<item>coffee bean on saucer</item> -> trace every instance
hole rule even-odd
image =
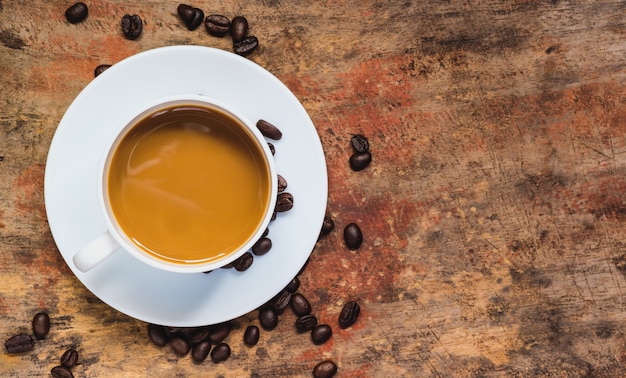
[[[231,21],[230,34],[233,42],[239,42],[243,40],[246,36],[248,31],[248,22],[246,18],[242,16],[235,16]]]
[[[350,250],[354,250],[358,249],[361,245],[363,241],[363,236],[360,227],[354,223],[349,223],[344,229],[344,240],[346,245]]]
[[[63,366],[67,368],[71,368],[76,365],[76,364],[78,360],[78,352],[74,349],[70,348],[64,352],[60,359],[61,366]]]
[[[288,192],[283,192],[278,195],[276,202],[275,208],[276,212],[284,212],[288,211],[292,209],[294,205],[294,198],[292,194]]]
[[[216,344],[223,341],[230,333],[232,329],[232,324],[229,322],[225,322],[214,325],[210,327],[210,333],[209,338],[212,342]]]
[[[50,319],[48,314],[44,312],[38,312],[34,317],[32,321],[32,330],[35,337],[39,339],[43,339],[47,335],[50,330]]]
[[[65,12],[65,16],[68,22],[75,24],[81,22],[87,18],[88,14],[88,8],[86,4],[82,2],[77,2],[68,8]]]
[[[261,120],[257,121],[256,125],[257,127],[265,137],[275,140],[280,140],[282,137],[282,132],[276,126],[265,120],[261,119]]]
[[[94,77],[96,77],[98,76],[112,66],[112,65],[107,64],[103,64],[97,66],[94,71]]]
[[[340,328],[345,329],[349,327],[355,323],[360,313],[360,307],[356,301],[350,301],[345,303],[338,318],[338,321]]]
[[[278,174],[277,176],[278,186],[278,191],[279,193],[285,191],[288,185],[287,181],[282,175]]]
[[[334,376],[338,370],[337,366],[333,361],[329,360],[325,360],[320,362],[314,367],[313,372],[313,378],[330,378]]]
[[[301,333],[303,332],[307,332],[313,330],[317,324],[318,321],[315,315],[311,314],[307,314],[298,318],[295,323],[296,330]]]
[[[206,340],[206,341],[201,342],[193,346],[191,353],[192,359],[194,362],[199,363],[203,362],[207,357],[209,354],[212,345],[210,341]]]
[[[234,267],[236,271],[242,272],[248,269],[253,263],[254,258],[252,254],[248,252],[244,253],[244,254],[234,261]]]
[[[249,36],[238,42],[234,43],[233,47],[233,51],[237,54],[242,56],[246,56],[250,54],[257,48],[259,44],[258,40],[256,36]]]
[[[284,289],[279,293],[270,301],[269,305],[275,313],[279,315],[282,314],[289,305],[291,301],[291,295],[288,291]]]
[[[221,362],[227,360],[230,356],[231,352],[230,347],[227,343],[222,342],[214,347],[210,354],[211,355],[211,359],[215,362]]]
[[[177,12],[179,16],[183,22],[190,31],[194,30],[201,24],[204,19],[204,13],[201,9],[192,7],[192,6],[185,4],[179,4],[177,8]]]
[[[245,344],[249,346],[253,346],[257,344],[259,340],[260,336],[260,332],[258,327],[254,325],[249,325],[246,329],[244,333],[243,340]]]
[[[277,326],[278,322],[278,315],[271,308],[267,307],[259,310],[259,323],[261,324],[262,328],[268,331],[272,330]]]
[[[369,166],[372,160],[372,154],[368,151],[364,152],[356,152],[352,154],[349,160],[350,167],[354,171],[359,171],[364,169]]]
[[[260,239],[253,245],[251,251],[252,249],[253,254],[257,256],[261,256],[269,252],[272,247],[272,240],[266,237],[263,237]]]
[[[153,324],[148,324],[148,335],[150,340],[156,345],[161,347],[167,345],[169,341],[169,336],[167,331],[165,327],[159,325]]]
[[[169,343],[171,347],[175,354],[179,356],[183,356],[189,353],[191,346],[189,341],[185,335],[181,333],[175,334],[170,337]]]
[[[287,285],[285,288],[286,291],[293,294],[294,293],[299,289],[300,285],[300,281],[298,277],[294,277]]]
[[[62,366],[56,366],[51,369],[51,376],[54,378],[74,378],[73,374],[69,368]]]
[[[205,20],[205,27],[208,33],[213,36],[218,37],[222,37],[228,33],[230,29],[231,23],[229,19],[225,16],[216,14],[212,14],[207,16]]]
[[[32,350],[34,346],[34,341],[30,335],[24,334],[19,334],[9,338],[5,343],[5,348],[9,354],[15,354],[24,353]]]
[[[122,17],[121,24],[123,34],[126,38],[130,40],[134,40],[138,38],[142,32],[142,28],[143,24],[141,19],[139,15],[136,14],[132,15],[126,14]]]
[[[311,334],[311,339],[315,345],[320,345],[326,342],[332,335],[332,330],[330,326],[325,324],[318,324],[312,329]]]
[[[310,302],[306,298],[303,294],[299,293],[291,294],[291,300],[290,302],[292,310],[296,316],[300,317],[301,316],[309,314],[312,310]]]
[[[365,152],[369,151],[369,143],[368,139],[364,136],[360,134],[356,134],[358,135],[353,135],[351,139],[351,144],[353,148],[356,152]]]

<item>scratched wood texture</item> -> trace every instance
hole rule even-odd
[[[209,37],[202,28],[190,33],[177,18],[174,1],[87,1],[91,13],[85,22],[71,26],[62,15],[72,1],[0,1],[0,340],[28,330],[33,314],[44,309],[52,318],[52,332],[29,353],[13,357],[0,350],[0,376],[46,376],[68,346],[79,350],[81,364],[72,371],[79,377],[144,376],[307,377],[318,360],[333,359],[339,367],[338,377],[503,377],[613,377],[626,375],[626,104],[626,1],[583,0],[319,1],[256,0],[189,3],[209,13],[246,16],[261,45],[249,58],[278,76],[299,98],[313,119],[323,144],[329,171],[329,210],[338,229],[319,242],[302,277],[302,290],[322,321],[332,324],[346,299],[361,303],[362,315],[351,329],[336,330],[330,342],[318,347],[293,330],[294,315],[286,311],[276,331],[262,333],[260,344],[250,349],[241,342],[244,328],[257,322],[254,312],[240,318],[228,339],[234,354],[224,363],[193,364],[190,357],[176,357],[170,349],[153,346],[146,337],[146,324],[116,312],[87,291],[65,266],[48,229],[43,199],[43,177],[48,147],[58,123],[71,101],[92,78],[96,65],[115,62],[145,49],[176,44],[198,44],[230,50],[229,41]],[[370,140],[374,163],[360,173],[349,170],[350,135],[363,132]],[[145,21],[143,37],[135,42],[123,39],[118,24],[124,13],[139,13]],[[349,222],[359,223],[366,239],[356,253],[344,248],[340,231]]]

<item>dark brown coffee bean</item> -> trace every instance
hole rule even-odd
[[[246,18],[241,16],[235,16],[231,21],[230,34],[233,42],[239,42],[243,40],[246,36],[248,31],[248,22]]]
[[[334,230],[335,225],[333,220],[330,215],[326,215],[324,218],[321,229],[320,234],[320,238],[327,235]]]
[[[272,155],[275,155],[276,152],[274,144],[273,144],[269,142],[268,141],[268,146]]]
[[[228,33],[230,29],[231,25],[231,21],[227,17],[222,15],[213,14],[206,17],[205,22],[205,27],[208,33],[213,36],[218,37],[222,37]]]
[[[235,264],[235,263],[237,260],[234,261],[229,263],[221,267],[223,269],[229,269],[234,268]]]
[[[283,290],[269,301],[269,306],[275,313],[279,315],[283,313],[286,308],[288,307],[291,300],[291,293],[285,290]]]
[[[5,343],[5,348],[9,354],[17,354],[27,352],[32,350],[34,346],[34,341],[30,335],[24,334],[18,334],[8,339]]]
[[[183,22],[189,30],[194,30],[201,24],[204,19],[204,13],[201,9],[192,7],[192,6],[185,4],[180,4],[177,8],[177,12],[179,16]]]
[[[68,8],[65,12],[65,16],[68,22],[75,24],[81,22],[87,18],[88,14],[88,8],[86,4],[82,2],[77,2]]]
[[[364,169],[369,166],[372,160],[372,154],[368,151],[364,152],[356,152],[352,154],[349,160],[350,166],[353,171],[359,171]]]
[[[67,368],[71,368],[76,365],[76,364],[78,360],[78,352],[74,349],[67,349],[63,354],[60,359],[60,361],[61,365]]]
[[[190,342],[184,334],[180,333],[181,334],[176,334],[172,335],[169,341],[170,346],[176,355],[181,356],[188,354],[191,348]]]
[[[261,256],[269,252],[272,247],[272,240],[266,237],[264,237],[260,239],[253,245],[251,251],[252,249],[253,254],[257,256]]]
[[[315,326],[311,332],[311,339],[315,345],[320,345],[326,342],[332,335],[332,330],[330,326],[325,324],[319,324]]]
[[[260,336],[260,331],[258,327],[254,325],[249,325],[246,329],[244,333],[243,340],[245,344],[249,346],[253,346],[257,344],[259,340]]]
[[[313,371],[313,378],[331,378],[336,374],[337,370],[337,365],[333,361],[329,360],[319,362],[314,368]]]
[[[159,325],[153,324],[148,324],[148,335],[150,340],[156,345],[161,347],[167,345],[169,341],[168,333],[165,327]]]
[[[364,136],[360,134],[358,134],[351,137],[351,144],[353,148],[356,152],[365,152],[369,151],[369,144],[368,139]]]
[[[261,324],[262,328],[268,331],[272,330],[277,326],[278,322],[278,316],[270,307],[259,310],[259,323]]]
[[[285,288],[286,291],[293,294],[294,293],[299,289],[300,285],[300,281],[298,277],[294,277]]]
[[[316,316],[315,316],[311,314],[307,314],[300,317],[296,320],[295,325],[297,331],[302,333],[303,332],[307,332],[313,330],[317,324],[318,320],[317,320]]]
[[[279,194],[276,201],[275,210],[277,212],[284,212],[288,211],[292,209],[294,205],[294,199],[292,194],[288,192],[283,192]]]
[[[261,120],[257,121],[256,125],[257,127],[265,137],[275,140],[280,140],[282,137],[282,132],[276,126],[265,120],[261,119]]]
[[[288,185],[287,181],[281,174],[277,175],[278,189],[278,191],[279,193],[285,191]]]
[[[39,312],[33,317],[32,324],[32,330],[35,337],[39,339],[43,339],[49,333],[50,329],[50,319],[48,314],[44,312]]]
[[[96,77],[98,76],[112,66],[113,65],[103,64],[97,66],[94,71],[94,77]]]
[[[258,40],[256,36],[249,36],[238,42],[234,43],[233,47],[233,51],[237,54],[242,56],[246,56],[250,54],[257,48],[259,44]]]
[[[210,327],[210,333],[209,338],[212,342],[216,344],[222,341],[227,338],[230,333],[232,329],[232,324],[229,322],[225,322],[223,323],[217,324]]]
[[[303,294],[299,293],[294,293],[296,294],[291,295],[291,302],[290,302],[292,310],[296,316],[301,316],[306,315],[310,313],[312,309],[310,303]]]
[[[126,38],[130,40],[135,40],[141,35],[143,23],[139,15],[136,14],[132,15],[126,14],[122,17],[121,24],[123,34]]]
[[[227,360],[230,356],[231,352],[230,347],[227,343],[220,343],[214,347],[210,354],[211,354],[211,359],[215,362],[221,362]]]
[[[208,340],[211,333],[211,328],[209,327],[199,327],[191,332],[190,335],[190,341],[192,345],[198,344],[204,341]]]
[[[363,241],[363,236],[360,227],[354,223],[349,223],[344,229],[344,240],[346,245],[350,250],[354,250],[358,249],[361,245]]]
[[[269,227],[267,227],[264,231],[262,235],[260,236],[263,237],[267,237],[269,233]]]
[[[345,303],[338,318],[338,321],[340,328],[344,329],[349,327],[355,323],[360,313],[360,307],[357,302],[353,301],[348,301],[350,302]]]
[[[193,362],[199,363],[203,362],[207,357],[208,356],[212,346],[211,342],[207,340],[199,343],[193,346],[191,354]]]
[[[244,253],[244,254],[234,261],[234,267],[236,271],[242,272],[248,269],[253,263],[254,258],[252,254],[248,252]]]
[[[62,366],[56,366],[51,369],[51,376],[54,378],[72,378],[74,377],[70,369],[66,367]]]

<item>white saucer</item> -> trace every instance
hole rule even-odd
[[[326,165],[321,143],[314,126],[306,111],[291,91],[273,75],[250,60],[222,50],[198,46],[171,46],[139,53],[114,65],[87,85],[70,106],[59,124],[50,147],[45,175],[45,202],[49,225],[59,250],[71,270],[92,293],[118,311],[146,322],[171,326],[195,326],[215,324],[241,316],[257,308],[283,289],[305,263],[315,245],[325,212],[328,191]],[[72,258],[76,251],[105,231],[105,225],[97,201],[97,169],[105,141],[109,139],[113,125],[128,119],[144,104],[168,96],[192,93],[217,98],[238,108],[251,120],[265,119],[281,129],[284,137],[279,141],[271,141],[276,147],[275,159],[277,170],[288,182],[287,190],[294,195],[294,209],[281,214],[270,224],[271,252],[257,258],[246,272],[238,272],[233,269],[219,269],[209,273],[184,274],[166,272],[147,266],[121,250],[89,272],[83,274],[73,265]]]

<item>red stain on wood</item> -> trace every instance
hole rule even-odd
[[[46,215],[43,194],[44,165],[35,164],[25,169],[24,169],[13,183],[13,190],[16,195],[16,200],[15,209],[21,216],[25,216],[33,219],[33,222],[40,223],[42,219],[46,219]]]

